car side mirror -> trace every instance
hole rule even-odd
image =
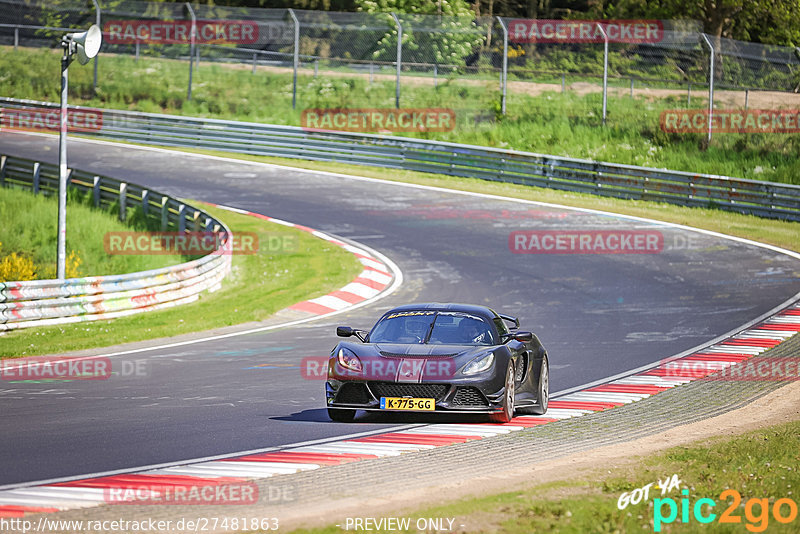
[[[336,333],[338,337],[349,337],[353,336],[355,332],[353,331],[355,330],[350,327],[346,326],[338,326],[336,330]]]
[[[505,342],[512,340],[512,339],[522,343],[526,343],[533,340],[533,332],[520,331],[522,332],[514,332],[506,334],[502,337],[506,337]]]
[[[336,330],[337,336],[342,337],[348,337],[355,336],[363,343],[366,339],[367,331],[360,330],[356,329],[346,326],[338,326]]]
[[[517,341],[524,343],[531,342],[533,339],[533,332],[520,331],[522,332],[515,332],[512,337]]]

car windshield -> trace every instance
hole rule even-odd
[[[434,344],[467,345],[494,345],[495,341],[491,325],[479,316],[461,312],[420,310],[390,313],[377,323],[370,333],[368,341],[374,343]]]

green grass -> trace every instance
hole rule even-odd
[[[788,498],[800,503],[797,489],[800,485],[800,421],[764,429],[733,438],[717,438],[690,446],[677,447],[645,460],[633,467],[546,484],[523,490],[463,500],[453,503],[389,516],[417,518],[456,518],[456,524],[464,524],[467,532],[490,532],[500,534],[526,534],[540,532],[575,533],[654,532],[654,498],[674,498],[680,510],[673,524],[663,525],[661,532],[713,532],[734,533],[754,531],[765,525],[767,532],[798,532],[800,517],[787,524],[781,524],[771,516],[762,519],[759,506],[751,506],[751,518],[745,515],[745,507],[750,499],[767,499],[770,510],[777,499]],[[716,501],[717,520],[707,525],[698,523],[690,513],[689,523],[681,524],[681,489],[689,489],[688,499],[691,507],[702,497]],[[667,478],[677,474],[681,486],[662,496],[660,490],[651,488],[648,500],[619,509],[617,504],[621,494]],[[733,510],[733,515],[741,518],[741,524],[720,524],[717,519],[733,500],[719,496],[728,487],[740,493],[742,507]],[[330,525],[326,528],[294,530],[295,534],[333,534],[343,530]],[[790,509],[784,503],[782,513],[787,516]],[[663,515],[668,515],[668,505],[663,505]]]
[[[234,234],[238,232],[256,232],[262,237],[280,235],[296,239],[293,251],[281,252],[266,251],[250,255],[233,255],[232,273],[223,281],[221,290],[213,293],[202,293],[200,301],[170,309],[150,312],[108,321],[91,322],[10,332],[3,336],[0,345],[0,357],[17,357],[57,353],[184,334],[252,321],[264,320],[277,311],[297,302],[325,294],[348,283],[361,271],[362,266],[349,252],[304,232],[254,218],[206,206],[207,211],[227,224]]]
[[[458,126],[451,132],[403,135],[662,168],[800,184],[800,134],[716,134],[712,145],[706,149],[703,134],[667,134],[660,129],[659,117],[662,110],[686,108],[685,94],[655,100],[609,95],[607,127],[602,125],[600,93],[581,95],[556,91],[534,96],[510,89],[506,117],[498,115],[500,97],[496,81],[467,80],[455,74],[442,79],[437,87],[408,76],[402,86],[402,107],[449,107],[458,111]],[[304,70],[298,81],[297,109],[292,109],[291,75],[261,68],[254,76],[247,66],[202,63],[195,71],[191,102],[186,100],[188,65],[184,62],[143,57],[138,63],[130,56],[103,55],[100,61],[98,94],[92,94],[92,68],[70,68],[70,103],[91,106],[292,125],[299,125],[303,108],[367,107],[392,108],[395,103],[395,86],[392,80],[382,76],[371,85],[366,77],[339,71],[335,76],[325,72],[315,79]],[[58,101],[59,59],[52,51],[3,48],[0,59],[0,94],[13,97]],[[691,107],[704,107],[702,98],[696,93]]]
[[[55,278],[57,240],[57,200],[56,196],[33,195],[30,191],[0,187],[0,257],[15,253],[31,259],[37,267],[37,279]],[[74,277],[121,274],[159,268],[184,262],[180,255],[143,256],[139,255],[108,255],[103,246],[103,233],[108,232],[142,229],[120,222],[113,213],[90,208],[74,195],[70,195],[67,207],[67,229],[66,252],[76,251],[81,263]]]

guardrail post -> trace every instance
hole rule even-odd
[[[14,48],[15,52],[18,48],[19,42],[19,27],[15,27],[14,34]]]
[[[709,146],[712,138],[713,101],[715,68],[715,51],[711,42],[705,34],[701,33],[701,37],[709,48],[710,52],[709,90],[708,117],[708,135],[707,139]]]
[[[749,94],[749,88],[745,90],[745,99],[744,108],[746,112],[748,108]]]
[[[140,44],[138,40],[138,38],[135,43],[135,62],[137,62],[138,64],[140,53]]]
[[[96,54],[94,58],[93,87],[93,91],[96,95],[98,76],[98,60],[99,54]],[[101,11],[97,0],[91,0],[94,5],[96,18],[96,25],[100,28],[102,28],[101,19]]]
[[[185,6],[191,18],[190,43],[189,64],[189,78],[188,85],[187,100],[191,100],[192,81],[193,73],[193,58],[195,50],[196,30],[196,17],[193,9],[190,3],[186,1]]]
[[[508,31],[506,25],[500,16],[496,16],[497,19],[501,27],[503,34],[503,57],[501,75],[501,111],[502,115],[506,115],[507,82],[508,60]]]
[[[630,80],[630,98],[633,98],[634,96],[634,80],[632,77]]]
[[[293,78],[292,101],[292,106],[294,110],[296,107],[297,82],[299,59],[299,21],[294,12],[293,9],[289,8],[288,12],[293,21],[294,27],[294,39],[293,62]]]
[[[166,231],[168,227],[168,223],[169,209],[168,205],[169,197],[165,196],[162,196],[161,205],[161,230]]]
[[[369,72],[369,84],[371,85],[373,84],[374,70],[374,63],[370,62],[369,67],[370,67]]]
[[[390,13],[394,19],[397,29],[397,41],[396,64],[396,108],[399,109],[400,105],[400,85],[402,61],[402,44],[403,30],[401,22],[395,13]]]
[[[609,39],[606,32],[600,23],[597,23],[597,26],[603,36],[604,42],[604,53],[603,76],[603,86],[602,109],[602,117],[603,125],[606,125],[607,111],[607,91],[608,69]]]
[[[127,183],[121,181],[119,188],[119,220],[124,222],[126,220],[127,210],[126,212],[127,196]]]
[[[33,166],[33,194],[35,195],[39,193],[40,187],[40,171],[41,167],[39,162],[35,162]]]
[[[178,231],[181,233],[185,232],[186,228],[186,222],[185,217],[186,207],[184,204],[180,204],[178,210]]]
[[[7,156],[3,155],[1,156],[0,157],[0,187],[4,186],[5,184],[6,167],[7,161]]]
[[[252,74],[255,74],[256,72],[257,54],[258,53],[253,53],[252,70]]]
[[[93,203],[96,208],[100,208],[100,200],[101,200],[100,196],[101,190],[100,191],[101,183],[101,177],[97,175],[93,177]]]
[[[150,192],[146,189],[142,189],[141,205],[143,213],[146,219],[149,213],[149,202]]]
[[[687,107],[688,109],[691,105],[691,82],[689,82],[687,88]]]

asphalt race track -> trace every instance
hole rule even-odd
[[[765,248],[673,227],[605,215],[288,169],[72,139],[69,146],[69,166],[145,185],[176,196],[224,204],[295,222],[363,243],[390,257],[403,271],[405,283],[390,296],[371,305],[331,318],[268,332],[113,357],[142,366],[144,376],[114,377],[109,380],[62,383],[0,383],[0,450],[3,456],[0,486],[151,465],[308,441],[396,426],[404,422],[367,417],[354,424],[331,424],[324,409],[323,382],[302,378],[298,363],[305,356],[325,356],[336,342],[334,328],[338,323],[367,328],[389,306],[416,301],[448,301],[486,304],[520,318],[524,329],[536,331],[551,355],[551,391],[557,392],[655,362],[718,337],[758,317],[800,291],[800,262]],[[661,234],[660,249],[637,254],[521,254],[510,251],[509,234],[524,231],[634,231]],[[0,133],[0,153],[56,163],[57,137]]]

